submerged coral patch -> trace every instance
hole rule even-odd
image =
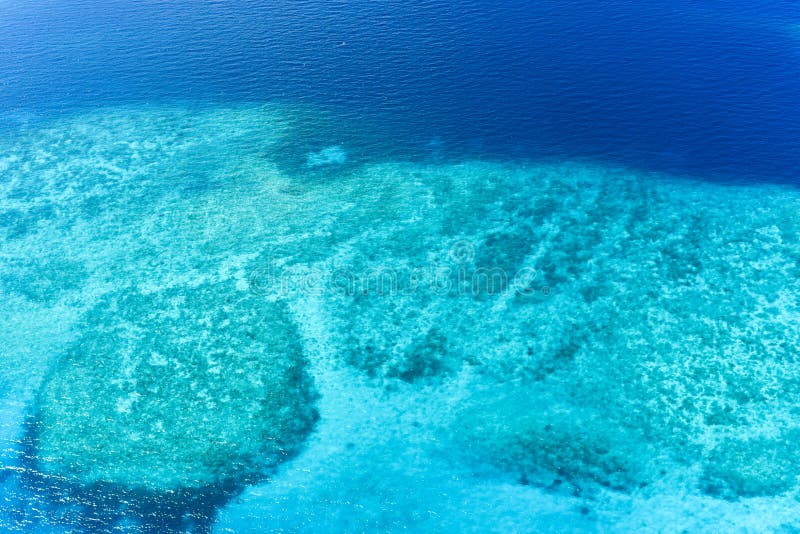
[[[800,277],[800,229],[795,214],[800,205],[800,196],[790,188],[722,186],[663,176],[644,176],[623,170],[581,165],[509,165],[469,162],[456,165],[385,164],[365,167],[345,177],[337,186],[362,191],[362,203],[338,212],[338,228],[363,228],[336,248],[325,268],[340,273],[347,286],[336,285],[315,299],[332,329],[340,358],[382,380],[444,379],[467,368],[501,384],[514,384],[512,394],[559,399],[566,407],[560,416],[541,403],[541,419],[584,420],[586,407],[604,406],[590,418],[593,428],[629,428],[669,457],[688,466],[704,463],[719,442],[734,433],[744,439],[739,448],[756,447],[763,431],[800,428],[795,406],[799,403],[798,368],[800,300],[795,281]],[[567,471],[579,484],[589,479],[611,488],[632,488],[642,480],[623,464],[631,458],[623,445],[598,433],[522,418],[508,419],[506,407],[494,413],[506,430],[474,440],[502,454],[497,463],[530,473]],[[707,469],[709,482],[697,479],[690,483],[695,490],[725,485],[725,495],[775,494],[795,485],[793,475],[772,483],[773,475],[763,470],[732,470],[713,460]],[[539,431],[551,424],[552,440],[572,445],[534,446],[548,435]],[[773,461],[758,464],[784,465],[788,449],[776,447]],[[517,468],[506,453],[519,448]],[[481,418],[490,419],[493,412],[487,407]]]
[[[554,399],[545,402],[541,395],[529,390],[512,390],[506,392],[502,390],[475,396],[459,414],[460,429],[457,442],[461,448],[471,455],[515,473],[520,481],[550,488],[557,488],[563,485],[574,489],[594,484],[616,490],[629,491],[648,484],[652,480],[654,451],[637,429],[626,427],[624,421],[611,421],[594,407],[573,407]]]
[[[80,337],[68,348],[39,393],[35,440],[40,470],[83,484],[108,483],[126,487],[159,490],[194,488],[263,476],[266,470],[294,453],[310,430],[315,419],[313,387],[304,367],[304,359],[296,331],[283,306],[239,292],[225,284],[210,284],[166,290],[155,295],[134,290],[123,290],[105,297],[83,320]]]
[[[798,482],[800,475],[800,462],[795,449],[800,433],[796,429],[781,436],[773,438],[756,437],[741,439],[732,438],[723,441],[709,453],[703,475],[703,489],[709,494],[727,497],[748,497],[780,494],[791,490]]]

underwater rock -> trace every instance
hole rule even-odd
[[[120,290],[106,297],[84,317],[80,336],[67,350],[40,390],[34,439],[38,470],[83,485],[105,483],[127,488],[161,491],[208,486],[263,477],[265,471],[294,453],[311,429],[316,416],[312,383],[304,368],[305,363],[297,333],[283,305],[236,290],[222,282],[146,294],[136,290]]]

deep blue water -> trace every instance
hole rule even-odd
[[[800,11],[794,2],[610,1],[606,2],[435,0],[393,2],[243,1],[233,2],[81,0],[72,2],[7,1],[0,4],[0,109],[16,114],[46,115],[114,103],[208,100],[218,102],[279,100],[325,106],[343,118],[341,137],[354,132],[388,150],[414,151],[434,140],[446,153],[506,157],[577,157],[621,163],[635,168],[676,171],[710,179],[796,181],[800,161]]]

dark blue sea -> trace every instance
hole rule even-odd
[[[800,217],[800,6],[794,2],[473,0],[339,1],[0,1],[0,532],[695,532],[800,530]]]
[[[406,2],[192,2],[61,2],[50,3],[4,2],[2,8],[0,104],[9,115],[49,116],[97,106],[185,101],[239,102],[286,101],[323,107],[357,122],[362,132],[343,132],[408,151],[437,138],[447,152],[506,157],[586,157],[637,167],[735,179],[792,181],[796,176],[800,151],[800,86],[798,48],[799,10],[793,2],[591,2],[442,2],[413,0]]]

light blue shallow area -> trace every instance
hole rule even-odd
[[[798,364],[800,192],[786,185],[728,185],[589,162],[448,158],[435,154],[402,160],[366,156],[334,136],[308,147],[317,114],[313,106],[282,104],[115,106],[18,128],[0,144],[0,236],[2,240],[0,332],[0,436],[3,452],[1,527],[10,532],[515,531],[576,531],[797,529],[799,465],[794,451],[800,435]]]

